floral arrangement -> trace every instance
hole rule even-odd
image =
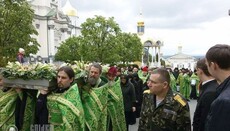
[[[75,75],[75,79],[79,79],[78,78],[87,76],[88,71],[87,73],[87,67],[88,65],[83,62],[79,61],[74,61],[73,64],[68,63],[64,63],[59,67],[66,66],[70,66],[74,71]]]
[[[31,80],[29,79],[37,80],[42,79],[51,80],[56,77],[58,67],[53,64],[39,63],[33,64],[23,65],[18,62],[8,62],[7,66],[4,68],[2,68],[1,73],[4,78],[11,79],[16,79]],[[64,63],[61,65],[59,67],[66,66],[71,66],[75,73],[75,79],[82,77],[86,77],[88,73],[88,69],[87,69],[89,65],[79,61],[74,61],[74,64]],[[103,65],[102,68],[102,72],[103,74],[107,72],[109,68],[107,65]]]
[[[23,65],[18,62],[8,62],[7,66],[6,67],[2,69],[1,73],[4,78],[11,79],[21,79],[26,80],[35,79],[33,80],[43,79],[52,80],[55,76],[56,78],[56,67],[54,65],[50,64],[37,63],[35,64]]]

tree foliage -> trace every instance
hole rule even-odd
[[[58,47],[58,50],[55,56],[55,60],[68,62],[71,61],[76,61],[74,60],[78,61],[82,59],[81,52],[81,44],[82,38],[80,37],[72,37],[66,40],[66,41],[62,43],[60,47]]]
[[[29,5],[26,0],[1,0],[0,3],[0,55],[0,66],[4,66],[8,61],[14,61],[16,60],[16,56],[19,48],[24,48],[27,56],[31,53],[35,54],[38,50],[39,45],[35,38],[32,38],[32,35],[37,35],[37,32],[32,24],[34,16],[34,12]]]
[[[141,55],[143,47],[140,40],[136,34],[126,33],[122,33],[120,28],[118,24],[114,20],[114,18],[110,18],[106,19],[106,18],[101,16],[97,16],[94,18],[89,18],[81,25],[82,29],[81,34],[83,35],[79,37],[74,37],[70,38],[59,47],[56,55],[55,56],[55,60],[64,60],[62,61],[69,60],[71,61],[76,60],[83,60],[89,62],[95,62],[93,61],[109,64],[113,64],[119,62],[128,62],[137,61],[141,59]],[[75,52],[70,50],[74,47]]]
[[[119,56],[121,56],[121,60],[124,64],[124,62],[128,62],[139,61],[141,58],[143,47],[139,37],[135,34],[127,33],[120,33],[118,37],[120,46],[119,47]]]
[[[116,44],[115,39],[117,35],[117,34],[121,32],[119,25],[115,22],[113,17],[111,18],[106,19],[106,18],[101,16],[97,16],[94,18],[89,18],[81,25],[82,29],[82,32],[81,32],[84,39],[84,48],[83,56],[86,56],[83,58],[89,61],[96,61],[104,63],[108,63],[111,59],[116,59],[116,57],[112,56],[115,53],[113,49],[116,48]]]

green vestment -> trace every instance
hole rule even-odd
[[[0,91],[0,126],[3,131],[7,130],[8,127],[9,129],[9,125],[14,126],[15,126],[15,115],[16,103],[18,96],[22,101],[23,99],[23,97],[26,97],[22,94],[27,94],[25,107],[24,109],[23,122],[22,128],[21,131],[30,131],[30,127],[34,122],[34,116],[35,102],[35,98],[25,91],[18,94],[14,89],[10,89],[9,91],[5,92]]]
[[[176,80],[173,74],[171,72],[170,75],[170,86],[173,91],[177,92]]]
[[[15,112],[16,102],[18,95],[18,93],[13,89],[8,90],[10,91],[4,92],[1,90],[0,91],[0,131],[6,131],[9,127],[10,126],[14,125],[15,127]]]
[[[148,73],[145,77],[142,72],[143,71],[139,72],[138,71],[138,75],[141,80],[142,78],[143,83],[145,83],[146,82],[149,75]]]
[[[190,78],[191,83],[192,85],[192,81],[195,80],[196,82],[195,81],[196,89],[196,94],[198,97],[199,92],[197,91],[199,91],[198,87],[200,82],[199,77],[194,73],[193,73]]]
[[[27,91],[24,91],[23,95],[24,94],[26,93],[27,94],[26,101],[25,110],[24,112],[23,123],[21,131],[30,131],[30,128],[33,123],[34,125],[35,116],[35,112],[34,114],[35,108],[36,96],[35,94],[37,93],[36,90],[31,90]],[[22,97],[19,98],[22,98],[26,96],[22,96]],[[20,94],[18,95],[20,96]]]
[[[107,119],[107,110],[108,100],[107,102],[108,93],[107,88],[108,90],[108,85],[106,84],[102,86],[99,87],[97,86],[93,88],[89,87],[91,86],[87,84],[80,88],[82,88],[82,103],[84,110],[85,114],[85,118],[87,127],[87,130],[92,131],[106,131]]]
[[[108,114],[112,122],[112,127],[113,131],[126,131],[125,117],[124,113],[124,109],[123,98],[119,80],[117,80],[117,81],[110,85],[108,82],[108,86]]]
[[[85,130],[85,126],[84,113],[77,84],[72,85],[68,90],[63,93],[53,93],[47,97],[47,102],[49,113],[49,122],[54,129],[54,131],[83,131]]]
[[[182,83],[183,79],[183,73],[181,73],[178,75],[177,82],[179,85],[180,86],[179,91],[182,95],[184,91],[183,85],[183,81]]]
[[[190,90],[191,90],[190,86],[191,88],[190,83],[190,78],[188,74],[184,74],[183,77],[182,82],[182,86],[183,90],[182,95],[187,99],[191,98],[190,97]]]
[[[180,86],[180,93],[187,99],[189,99],[191,87],[190,89],[190,76],[189,78],[188,74],[184,74],[180,73],[178,77],[177,82]]]

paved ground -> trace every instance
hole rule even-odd
[[[193,120],[193,116],[195,111],[196,103],[197,105],[197,100],[192,100],[189,102],[190,108],[191,120]],[[129,131],[137,131],[138,127],[139,119],[137,119],[137,121],[135,125],[133,125],[129,126]]]

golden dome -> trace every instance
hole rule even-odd
[[[65,15],[72,16],[77,16],[77,10],[73,7],[71,6],[73,5],[71,5],[69,0],[67,0],[66,4],[63,6],[62,10]]]

